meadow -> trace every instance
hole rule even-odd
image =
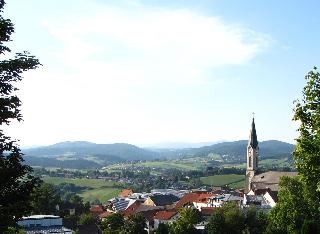
[[[200,178],[203,184],[207,185],[208,186],[222,186],[227,185],[232,188],[244,188],[245,180],[245,175],[229,174],[225,174],[227,175],[218,175],[203,177]]]
[[[43,178],[44,182],[52,184],[57,185],[64,183],[70,183],[84,188],[77,194],[82,197],[85,202],[88,201],[94,201],[97,199],[102,202],[105,202],[111,198],[116,196],[122,190],[119,188],[119,184],[111,181],[107,181],[100,179],[91,179],[81,178],[74,179],[70,178],[52,177],[47,176]]]

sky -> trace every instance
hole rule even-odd
[[[42,62],[41,69],[25,72],[23,81],[16,85],[20,88],[17,94],[22,101],[23,122],[10,125],[6,131],[23,146],[54,144],[58,142],[82,140],[98,143],[112,143],[121,142],[143,145],[165,142],[209,142],[225,140],[230,141],[248,139],[252,118],[254,111],[258,141],[274,139],[294,143],[297,136],[298,123],[292,122],[294,101],[302,98],[302,90],[305,83],[304,76],[315,66],[319,65],[320,17],[318,13],[320,1],[276,0],[263,1],[249,0],[244,1],[232,0],[109,0],[9,0],[5,6],[4,17],[11,19],[15,25],[15,32],[9,45],[13,52],[28,51]]]

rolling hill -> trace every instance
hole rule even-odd
[[[174,155],[185,158],[190,157],[206,157],[211,154],[215,154],[219,155],[223,157],[224,161],[229,162],[246,162],[246,153],[248,141],[246,140],[241,140],[239,141],[218,143],[210,146],[206,146],[198,148],[194,148],[175,150],[166,150],[159,151],[163,157],[170,157]],[[293,151],[295,146],[292,144],[275,140],[265,141],[259,142],[260,154],[260,159],[279,158],[289,157]]]
[[[53,145],[43,147],[31,148],[23,150],[25,162],[30,165],[35,166],[54,167],[77,168],[96,168],[115,163],[132,161],[161,159],[198,158],[204,158],[213,155],[218,155],[226,163],[242,163],[246,161],[246,156],[247,140],[219,143],[209,146],[205,146],[197,148],[175,149],[145,149],[132,145],[123,143],[107,144],[97,144],[89,142],[81,141],[70,142],[70,141],[58,143]],[[294,145],[276,140],[264,141],[259,143],[261,159],[271,159],[288,158],[294,149]]]

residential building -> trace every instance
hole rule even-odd
[[[57,233],[62,234],[72,234],[72,230],[65,228],[62,224],[62,220],[63,219],[58,216],[50,215],[31,215],[33,216],[24,217],[20,219],[17,223],[25,232],[27,234],[36,234],[34,233],[41,234]]]

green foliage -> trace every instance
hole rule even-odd
[[[106,218],[106,219],[102,221],[101,225],[101,229],[102,229],[104,234],[119,233],[121,229],[124,225],[124,218],[122,214],[118,213],[114,213]]]
[[[320,232],[320,226],[316,221],[305,219],[302,226],[301,230],[301,234],[318,233]]]
[[[213,214],[212,214],[206,227],[209,234],[226,234],[224,233],[233,234],[247,233],[252,234],[259,234],[264,233],[265,229],[267,225],[267,215],[262,212],[257,211],[255,207],[250,207],[246,210],[241,209],[237,203],[226,203],[221,207],[217,208]]]
[[[273,228],[273,229],[281,231],[284,233],[293,233],[301,228],[303,220],[309,216],[309,211],[307,208],[307,204],[305,200],[304,194],[305,186],[302,182],[299,177],[292,178],[290,177],[282,177],[279,184],[281,188],[278,195],[278,202],[275,208],[271,210],[269,218],[270,224]]]
[[[40,62],[26,52],[22,53],[18,53],[11,59],[0,61],[0,144],[0,230],[1,234],[10,225],[14,226],[17,220],[28,213],[30,209],[29,202],[30,194],[34,187],[38,186],[40,180],[31,175],[32,168],[22,164],[23,160],[22,155],[18,146],[11,138],[5,135],[2,129],[3,125],[8,125],[14,120],[21,121],[22,117],[20,110],[21,102],[14,92],[18,90],[14,84],[22,79],[22,73],[28,70],[37,68]],[[4,19],[2,15],[5,2],[0,0],[0,54],[3,55],[6,53],[11,52],[9,47],[4,44],[11,40],[11,35],[14,31],[13,23],[8,19]]]
[[[32,208],[32,213],[35,214],[57,214],[58,210],[57,211],[56,206],[61,204],[61,199],[54,186],[50,184],[44,183],[41,186],[35,189],[34,190],[32,194],[31,204]]]
[[[250,206],[246,213],[245,224],[247,233],[254,234],[258,234],[263,233],[266,228],[268,224],[268,216],[264,213],[260,211],[257,210],[255,206]]]
[[[84,213],[80,215],[79,219],[78,224],[83,225],[87,225],[95,223],[95,218],[92,214],[88,213]]]
[[[198,210],[196,209],[188,208],[184,208],[179,210],[179,218],[174,222],[170,225],[170,233],[177,234],[191,234],[195,232],[196,231],[195,226],[200,220],[200,216]]]
[[[125,222],[124,225],[124,229],[119,233],[132,234],[145,234],[148,232],[144,229],[146,229],[146,220],[143,215],[139,214],[135,214],[130,216],[129,217]]]
[[[306,184],[308,188],[308,205],[311,210],[313,218],[320,221],[319,215],[320,209],[320,157],[320,80],[320,75],[316,68],[315,68],[307,74],[305,78],[307,83],[303,90],[303,98],[301,102],[297,102],[295,109],[294,120],[299,121],[300,125],[299,129],[300,135],[297,141],[297,147],[293,154],[296,167],[302,179]]]
[[[8,227],[6,231],[5,230],[4,234],[24,234],[25,232],[23,230],[15,228],[16,227]]]
[[[298,130],[300,134],[295,151],[293,153],[294,163],[298,171],[298,178],[282,178],[280,182],[281,189],[278,195],[278,202],[275,208],[271,211],[268,229],[269,234],[273,232],[284,233],[298,233],[300,230],[308,234],[308,230],[317,228],[310,223],[320,223],[320,192],[319,188],[320,182],[320,96],[320,75],[316,67],[305,76],[307,83],[303,90],[303,98],[301,102],[297,101],[295,107],[294,120],[299,121],[300,125]]]
[[[158,225],[157,231],[156,229],[156,234],[169,234],[169,228],[167,224],[161,223]]]
[[[226,224],[227,226],[224,215],[222,212],[214,212],[211,216],[209,220],[209,222],[206,226],[206,230],[207,229],[209,234],[224,234],[226,230]]]

